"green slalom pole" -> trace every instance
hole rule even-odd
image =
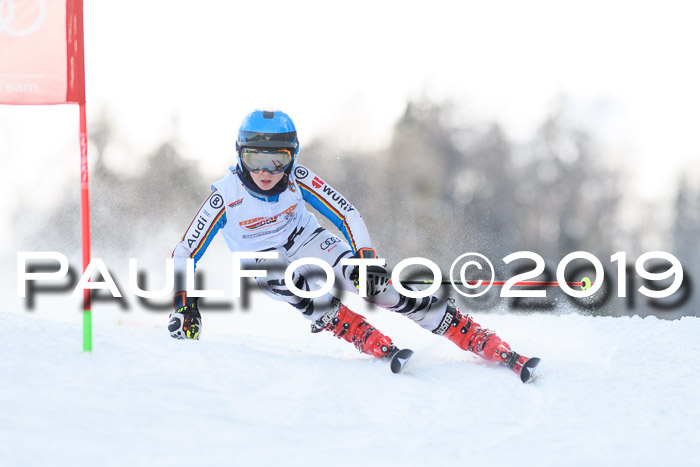
[[[83,310],[83,352],[92,352],[92,317],[91,310]]]

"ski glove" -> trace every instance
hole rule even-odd
[[[367,266],[367,292],[368,296],[374,296],[383,293],[387,288],[390,278],[388,271],[384,267],[378,266]],[[355,259],[373,259],[377,258],[376,251],[371,248],[361,248],[351,257]],[[354,283],[359,289],[359,266],[355,266],[349,277]]]
[[[170,319],[168,327],[171,337],[178,339],[191,339],[198,340],[201,329],[201,316],[197,306],[197,298],[187,298],[185,305],[180,307],[174,312],[170,314]]]

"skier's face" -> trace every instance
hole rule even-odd
[[[266,171],[262,171],[257,173],[250,172],[250,176],[258,187],[263,190],[269,190],[273,188],[284,176],[284,172],[276,174],[271,174]]]

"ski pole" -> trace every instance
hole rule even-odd
[[[537,281],[521,281],[513,284],[513,286],[559,286],[559,282]],[[588,277],[584,277],[580,282],[566,282],[567,285],[571,287],[581,287],[583,291],[589,289],[594,284]],[[433,280],[409,280],[405,281],[400,281],[402,285],[429,285],[434,284]],[[506,284],[506,281],[494,281],[491,285],[498,286],[502,286]],[[474,280],[466,281],[467,284],[472,285],[476,285],[480,281]],[[439,283],[442,285],[450,285],[451,281],[447,280],[443,280]],[[485,284],[489,283],[486,281],[481,281]]]

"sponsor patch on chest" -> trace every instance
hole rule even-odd
[[[239,222],[239,225],[247,231],[252,231],[266,228],[287,222],[294,216],[297,204],[294,205],[280,213],[270,217],[258,217]]]
[[[241,198],[229,204],[228,206],[232,208],[241,205],[243,202],[243,198]]]

